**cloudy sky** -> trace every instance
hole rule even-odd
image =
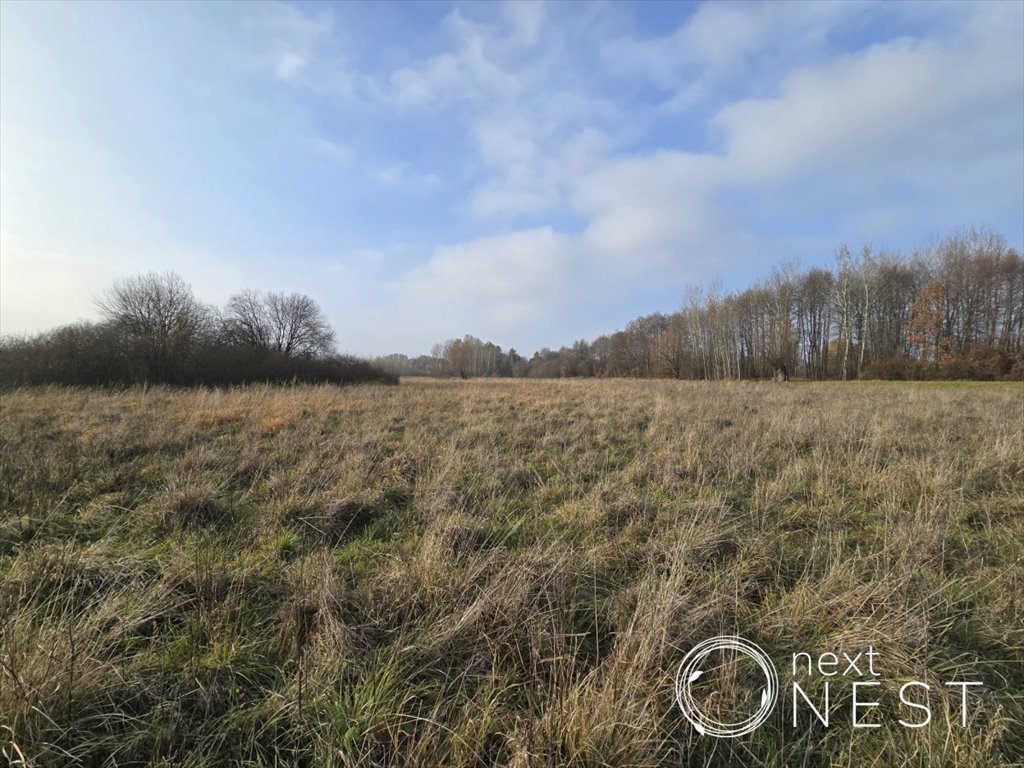
[[[1003,233],[1016,248],[1024,242],[1024,3],[641,3],[108,4],[0,3],[0,332],[20,334],[95,315],[92,299],[116,278],[150,269],[178,271],[204,300],[217,304],[242,287],[307,292],[324,306],[347,352],[424,354],[437,341],[469,333],[527,352],[614,330],[641,313],[674,310],[687,286],[715,281],[726,288],[746,285],[781,261],[829,264],[840,241],[907,250],[966,225]]]

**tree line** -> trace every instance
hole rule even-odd
[[[870,378],[894,379],[961,378],[991,380],[1024,378],[1024,260],[1000,235],[971,229],[907,255],[865,246],[855,253],[844,245],[838,247],[832,269],[816,267],[801,272],[792,266],[777,267],[769,278],[734,293],[703,287],[690,290],[677,311],[639,317],[617,332],[555,350],[541,349],[528,358],[470,336],[435,346],[431,356],[379,358],[378,363],[400,375],[555,377],[666,377],[686,379],[755,379],[789,375],[814,380]]]
[[[317,304],[306,295],[245,290],[232,296],[222,309],[198,301],[189,285],[175,273],[150,273],[118,281],[96,303],[103,319],[98,322],[79,322],[30,337],[0,338],[0,385],[12,386],[54,383],[74,385],[123,385],[141,383],[220,386],[260,381],[346,383],[364,381],[398,382],[396,377],[367,362],[334,353],[335,334]]]
[[[199,302],[186,282],[173,273],[150,273],[118,281],[96,302],[102,320],[70,324],[36,336],[0,338],[0,387],[52,383],[83,385],[150,383],[178,385],[229,385],[253,381],[396,382],[399,376],[484,377],[666,377],[686,379],[756,379],[782,375],[821,380],[867,378],[906,379],[937,378],[1024,379],[1024,260],[1000,235],[971,229],[908,255],[863,246],[855,255],[845,244],[837,249],[834,266],[801,271],[792,266],[777,267],[769,277],[741,291],[691,288],[677,311],[638,317],[621,330],[554,350],[544,348],[527,357],[470,335],[436,345],[428,356],[387,355],[370,362],[335,353],[335,335],[317,304],[309,296],[247,290],[235,294],[220,308]]]

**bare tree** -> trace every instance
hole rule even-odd
[[[839,317],[842,351],[840,378],[845,381],[848,377],[848,365],[852,327],[853,303],[852,292],[853,288],[852,284],[853,280],[851,264],[852,258],[847,246],[842,244],[836,254],[837,276],[833,284],[833,301]]]
[[[231,296],[226,307],[225,334],[229,341],[267,351],[281,352],[288,357],[311,357],[328,353],[333,349],[335,335],[319,307],[313,299],[302,294],[264,293],[248,290]]]
[[[803,351],[805,376],[816,379],[824,379],[827,375],[828,361],[828,345],[832,323],[830,297],[832,289],[833,277],[830,271],[818,268],[811,270],[800,279],[797,291],[797,311],[798,333]]]
[[[225,310],[224,329],[225,339],[230,343],[266,350],[271,348],[270,334],[271,330],[263,298],[257,291],[245,290],[230,297]]]
[[[873,255],[872,248],[869,244],[863,247],[859,263],[854,268],[860,284],[862,301],[858,313],[858,334],[859,348],[857,366],[857,376],[859,379],[864,367],[865,353],[870,342],[870,318],[873,307],[873,302],[878,289],[878,277],[880,270],[879,259]]]
[[[795,367],[796,353],[796,345],[793,341],[793,314],[798,271],[795,263],[787,263],[774,270],[769,286],[771,293],[771,305],[769,358],[776,376],[789,380],[789,371]]]
[[[271,316],[273,333],[272,342],[273,348],[289,356],[313,356],[330,352],[333,348],[335,337],[333,332],[315,301],[308,296],[300,294],[287,294],[268,294],[267,301]]]
[[[128,347],[126,351],[142,369],[138,373],[147,380],[161,382],[173,381],[181,374],[182,366],[191,346],[209,323],[210,310],[196,300],[189,284],[172,272],[150,273],[120,280],[101,298],[96,301],[98,308],[122,334]]]

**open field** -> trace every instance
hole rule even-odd
[[[997,385],[689,383],[653,380],[406,381],[400,386],[263,388],[216,391],[32,389],[0,395],[0,742],[31,765],[644,766],[671,765],[1003,765],[1024,758],[1024,386]],[[698,736],[674,704],[674,675],[684,653],[697,642],[722,633],[743,635],[776,657],[785,692],[791,651],[877,650],[883,674],[876,729],[852,729],[848,689],[842,688],[830,728],[805,721],[795,730],[782,706],[754,733],[730,741]],[[932,723],[918,730],[897,725],[921,713],[895,707],[901,681],[929,682]],[[962,728],[959,693],[943,682],[983,680]],[[818,678],[804,687],[820,695]]]

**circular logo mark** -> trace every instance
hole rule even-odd
[[[738,636],[719,636],[699,643],[688,652],[680,664],[676,677],[676,700],[683,714],[699,733],[720,738],[729,738],[745,735],[756,729],[768,718],[777,700],[779,686],[777,672],[772,662],[765,652],[756,645]],[[715,651],[732,651],[752,658],[764,675],[766,684],[761,693],[759,709],[748,718],[736,723],[725,723],[709,715],[694,701],[691,687],[704,673],[701,667],[706,658]]]

